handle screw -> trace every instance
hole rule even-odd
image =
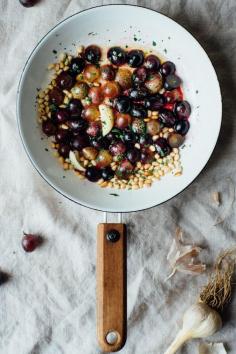
[[[120,233],[117,230],[113,229],[109,231],[108,231],[106,235],[107,240],[111,242],[113,242],[113,243],[118,241],[120,237]]]

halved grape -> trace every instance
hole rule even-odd
[[[87,81],[92,83],[100,77],[100,69],[96,66],[92,64],[87,64],[85,68],[83,74],[84,77]]]
[[[95,160],[98,154],[98,151],[93,147],[86,147],[82,149],[82,153],[85,158],[89,160]]]
[[[99,168],[103,168],[109,166],[113,160],[112,156],[108,150],[100,150],[96,160],[96,166]]]
[[[101,69],[101,76],[103,80],[112,81],[115,79],[116,73],[115,68],[111,65],[107,64],[102,66],[101,65],[100,71]]]
[[[115,80],[124,90],[130,88],[132,84],[132,73],[130,69],[126,68],[119,68],[116,74]]]
[[[77,82],[71,90],[71,94],[72,93],[74,98],[79,99],[83,99],[88,96],[89,87],[86,83],[82,82]]]
[[[153,119],[147,122],[147,133],[148,133],[152,136],[159,134],[161,130],[161,126],[158,120],[155,120]]]
[[[151,73],[148,77],[147,81],[145,83],[146,88],[151,92],[149,93],[155,94],[159,92],[163,86],[163,80],[161,74],[157,73]]]

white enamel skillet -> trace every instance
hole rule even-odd
[[[20,134],[26,151],[33,165],[44,179],[57,191],[71,200],[86,207],[108,212],[125,212],[138,211],[156,206],[172,198],[182,191],[197,177],[208,161],[214,149],[220,130],[222,109],[220,89],[216,74],[207,54],[191,34],[173,20],[157,12],[141,7],[129,5],[109,5],[92,8],[78,13],[64,20],[43,37],[31,54],[27,61],[20,79],[17,98],[17,115]],[[65,172],[51,154],[44,152],[48,145],[47,139],[41,139],[41,131],[36,119],[35,99],[38,87],[44,87],[48,82],[47,65],[55,60],[54,50],[61,51],[65,48],[74,54],[75,46],[94,44],[101,46],[122,45],[157,49],[161,56],[176,63],[179,76],[183,79],[183,88],[186,99],[191,103],[192,111],[190,119],[191,127],[185,143],[185,148],[181,150],[181,157],[183,168],[182,176],[167,175],[151,187],[138,190],[120,190],[115,193],[119,196],[113,196],[114,190],[101,188],[96,184],[84,180],[80,180],[71,172],[67,172],[67,179],[62,178]],[[103,351],[108,352],[119,350],[124,345],[126,338],[126,251],[125,225],[120,222],[116,224],[105,223],[98,226],[97,286],[97,329],[99,343]],[[111,242],[107,236],[112,229],[119,233],[117,242]]]

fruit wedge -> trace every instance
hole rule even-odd
[[[112,129],[114,125],[114,114],[112,108],[104,104],[100,104],[99,107],[100,114],[102,125],[102,135],[104,136],[108,134]]]
[[[78,152],[76,152],[70,151],[69,156],[70,161],[74,168],[77,170],[84,172],[85,170],[85,169],[79,162],[79,156]]]

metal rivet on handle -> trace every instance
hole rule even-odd
[[[106,340],[108,344],[113,345],[117,343],[118,337],[118,333],[114,331],[110,331],[112,332],[108,332],[108,334],[106,336]]]
[[[108,231],[106,235],[107,240],[111,242],[116,242],[118,241],[120,237],[120,233],[117,230],[113,229],[109,231]]]

